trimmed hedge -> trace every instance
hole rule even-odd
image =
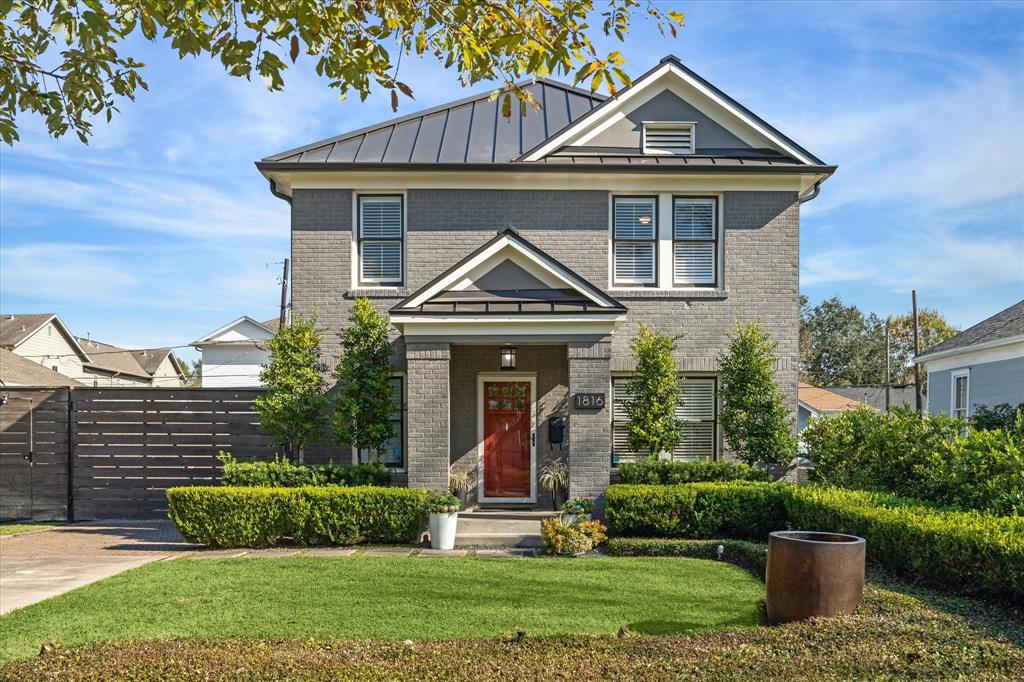
[[[714,560],[718,560],[717,549],[720,544],[724,551],[722,560],[738,566],[764,581],[767,558],[767,546],[764,544],[740,540],[721,539],[707,540],[655,538],[614,538],[608,541],[608,553],[613,556],[680,557]]]
[[[287,538],[300,545],[349,545],[365,542],[412,543],[422,529],[426,492],[404,488],[372,487],[305,486],[293,488],[243,487],[175,487],[167,490],[169,516],[186,540],[216,547],[263,547],[275,545]]]
[[[767,482],[771,480],[766,470],[739,463],[721,462],[679,462],[668,460],[657,460],[647,459],[632,463],[623,463],[618,466],[617,483],[643,485],[669,485],[700,482],[718,482],[742,480]]]
[[[1000,517],[974,512],[945,511],[893,495],[830,488],[772,483],[732,483],[703,483],[674,486],[611,486],[606,495],[606,515],[611,535],[705,538],[725,537],[765,542],[770,531],[791,528],[848,533],[866,538],[869,559],[905,577],[970,593],[978,593],[1024,603],[1024,518]]]
[[[348,486],[388,486],[391,481],[391,471],[381,463],[346,465],[335,464],[299,465],[279,456],[270,461],[238,461],[231,454],[221,452],[218,458],[222,463],[222,486],[268,487],[288,487],[333,485]]]

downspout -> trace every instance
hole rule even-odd
[[[820,188],[823,180],[818,180],[813,186],[798,198],[799,203],[802,204],[810,201],[816,198],[820,193]]]
[[[276,182],[272,179],[268,178],[270,188],[270,192],[277,198],[281,199],[290,204],[292,203],[292,198],[280,191],[277,187]]]

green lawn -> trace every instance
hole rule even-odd
[[[32,531],[42,530],[55,527],[60,524],[55,523],[37,522],[0,522],[0,536],[5,536]]]
[[[701,560],[663,558],[517,559],[357,557],[182,560],[151,564],[0,617],[0,663],[35,654],[44,640],[67,646],[107,640],[179,637],[208,637],[426,640],[496,636],[524,627],[530,635],[614,634],[623,626],[636,633],[669,634],[759,625],[764,585],[734,565]]]

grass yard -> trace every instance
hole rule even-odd
[[[0,522],[0,536],[4,536],[15,535],[21,533],[46,529],[53,528],[60,524],[55,523],[37,522]]]
[[[106,640],[188,637],[431,640],[501,636],[521,627],[531,635],[613,635],[623,626],[636,633],[667,634],[750,627],[762,623],[763,584],[736,566],[711,561],[667,558],[608,558],[538,560],[360,557],[180,560],[150,564],[0,617],[0,664],[37,654],[42,642],[54,642],[64,647]]]

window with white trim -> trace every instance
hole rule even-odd
[[[657,214],[657,197],[613,197],[613,229],[612,233],[613,265],[613,280],[615,285],[653,285],[657,283],[657,244],[658,237]]]
[[[404,468],[404,423],[403,394],[404,382],[402,377],[392,377],[389,381],[393,390],[395,410],[390,417],[394,435],[380,452],[380,462],[389,467],[398,468]],[[377,453],[371,453],[366,449],[360,449],[358,456],[359,463],[378,462]]]
[[[716,459],[717,453],[717,378],[706,376],[685,376],[681,376],[681,390],[675,412],[676,418],[683,422],[683,439],[671,454],[673,460],[687,462]],[[630,398],[631,377],[614,377],[612,381],[612,462],[613,466],[626,462],[633,462],[648,456],[648,452],[639,452],[631,450],[628,443],[629,422],[627,405]]]
[[[383,285],[401,285],[403,280],[403,199],[401,195],[387,196],[359,195],[358,200],[358,224],[359,284],[372,286]]]
[[[684,286],[715,286],[717,282],[718,231],[717,226],[717,199],[712,197],[673,197],[673,284]]]
[[[643,123],[643,154],[670,154],[674,155],[693,154],[695,150],[695,123],[689,122],[644,122]]]
[[[966,420],[969,416],[969,371],[962,370],[952,373],[952,391],[951,410],[954,417]]]

